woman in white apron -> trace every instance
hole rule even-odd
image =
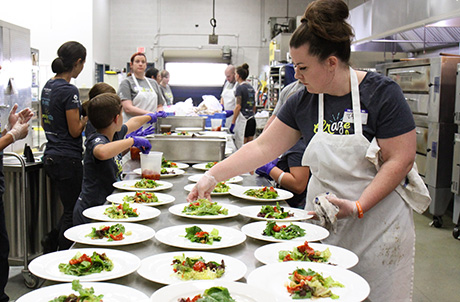
[[[145,77],[144,75],[146,67],[146,56],[142,53],[136,53],[131,58],[130,66],[132,75],[124,80],[120,85],[118,94],[122,100],[124,123],[131,118],[131,117],[157,111],[162,111],[164,102],[163,98],[159,97],[159,89],[157,83],[150,79]]]
[[[237,149],[241,148],[241,146],[249,141],[253,140],[256,128],[254,116],[255,110],[255,92],[253,87],[246,80],[249,74],[249,67],[246,63],[237,67],[236,70],[235,76],[238,86],[235,91],[236,103],[231,126],[230,127],[230,132],[234,134],[234,141]]]
[[[332,232],[326,242],[342,246],[355,252],[359,257],[359,263],[353,270],[364,277],[369,282],[371,289],[369,300],[374,302],[385,301],[412,301],[412,293],[415,234],[411,209],[425,210],[429,203],[426,186],[418,186],[423,205],[418,204],[412,194],[400,194],[400,183],[407,177],[409,183],[414,175],[412,168],[415,157],[415,124],[410,110],[398,85],[389,79],[376,73],[356,71],[348,67],[352,29],[346,22],[349,13],[347,5],[341,0],[318,0],[309,4],[301,23],[292,36],[290,43],[290,53],[295,66],[296,76],[306,87],[306,91],[300,92],[285,104],[271,125],[256,140],[245,145],[237,152],[205,173],[188,197],[188,201],[209,196],[217,182],[254,169],[272,160],[296,143],[301,133],[307,146],[304,157],[304,163],[310,165],[311,177],[307,192],[307,208],[311,209],[315,196],[328,192],[336,194],[328,200],[339,207],[337,233]],[[384,160],[381,165],[375,158]],[[416,179],[409,186],[419,183]],[[415,178],[421,178],[415,172]]]

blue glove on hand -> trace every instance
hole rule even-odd
[[[156,123],[157,119],[157,113],[147,113],[146,115],[150,116],[151,118],[151,120],[147,123],[151,124]]]
[[[157,117],[159,117],[163,118],[167,117],[167,113],[164,111],[158,111],[157,113]]]
[[[137,136],[141,136],[140,133],[142,133],[142,127],[140,127],[140,128],[127,134],[126,137],[127,138],[129,138]]]
[[[276,159],[258,168],[257,168],[255,172],[259,175],[269,179],[269,180],[273,180],[272,179],[269,174],[270,174],[271,170],[275,167],[278,162],[279,159],[277,157]]]
[[[233,114],[233,110],[227,110],[223,111],[226,113],[226,118],[231,117]]]
[[[230,132],[230,133],[234,134],[234,130],[235,124],[232,123],[229,130]]]
[[[142,153],[147,154],[149,153],[151,149],[151,145],[149,141],[146,139],[142,137],[135,136],[131,138],[133,138],[134,142],[132,146],[137,147]]]

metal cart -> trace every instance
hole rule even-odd
[[[38,220],[43,212],[43,206],[46,206],[40,193],[45,186],[41,162],[27,163],[23,157],[13,152],[4,152],[5,194],[4,192],[5,214],[7,228],[10,240],[10,252],[9,263],[23,263],[23,268],[22,273],[25,285],[30,288],[35,288],[39,286],[40,279],[31,273],[28,269],[29,259],[38,256],[42,252],[39,244],[41,224]]]

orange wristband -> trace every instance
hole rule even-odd
[[[360,204],[359,201],[355,201],[357,202],[355,203],[358,210],[358,218],[362,218],[364,215],[364,213]]]

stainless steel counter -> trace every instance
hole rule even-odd
[[[189,175],[204,173],[189,166],[184,175],[163,179],[166,181],[173,183],[173,188],[159,192],[172,195],[177,199],[173,203],[157,207],[162,212],[159,217],[139,223],[152,227],[156,232],[166,227],[185,224],[213,224],[230,227],[240,230],[242,226],[250,222],[251,219],[240,216],[218,220],[203,220],[191,219],[179,217],[169,213],[168,208],[173,205],[186,202],[188,192],[184,190],[184,186],[190,183],[188,180]],[[234,257],[242,261],[246,264],[248,269],[244,279],[238,281],[246,282],[245,279],[251,271],[262,265],[254,257],[254,251],[259,247],[269,242],[256,240],[248,237],[245,242],[234,247],[212,250],[209,252],[219,253]],[[184,250],[179,248],[167,246],[159,242],[154,238],[146,242],[130,245],[117,247],[117,249],[129,252],[138,256],[141,260],[147,257],[162,253]],[[107,281],[108,282],[126,285],[141,291],[150,297],[154,291],[164,286],[145,279],[136,272],[124,277]],[[260,203],[240,199],[226,194],[225,197],[213,197],[213,200],[223,204],[230,204],[241,206],[260,205]],[[243,176],[243,182],[238,184],[247,186],[256,185],[269,185],[269,182],[264,178],[247,174]],[[82,248],[95,247],[82,244],[75,244],[73,248]],[[134,174],[128,174],[125,179],[134,178]],[[54,284],[47,280],[46,284]],[[135,164],[130,166],[134,168]]]

